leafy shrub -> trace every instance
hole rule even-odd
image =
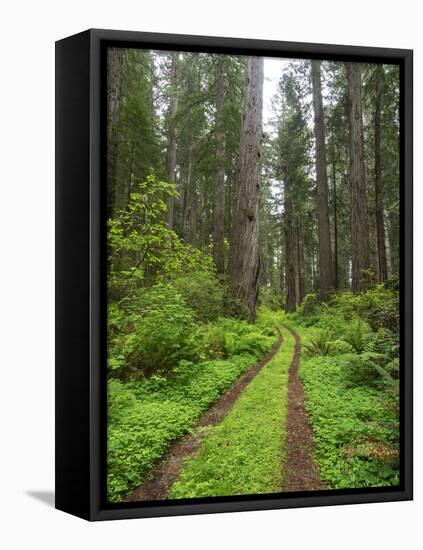
[[[275,341],[274,337],[263,334],[260,328],[263,327],[270,333],[269,327],[262,320],[262,325],[252,325],[246,322],[227,318],[221,318],[215,323],[210,325],[204,333],[201,347],[209,357],[229,357],[243,353],[248,353],[256,357],[258,357],[270,349]],[[274,324],[273,326],[273,335],[274,333]]]
[[[187,307],[183,298],[172,286],[159,283],[149,289],[140,290],[134,304],[132,304],[130,313],[127,317],[126,330],[116,334],[116,325],[115,318],[122,319],[116,312],[116,308],[111,308],[111,317],[112,321],[109,340],[109,368],[117,374],[127,376],[138,372],[148,376],[159,370],[169,370],[177,364],[179,360],[193,358],[196,349],[195,342],[196,329],[194,323],[194,313]]]
[[[358,354],[347,354],[342,357],[342,362],[344,374],[344,378],[347,386],[357,386],[378,387],[384,375],[384,370],[381,364],[385,359],[386,362],[386,356],[373,352],[365,352]]]
[[[187,305],[194,313],[197,320],[201,322],[213,321],[222,314],[224,291],[224,286],[213,272],[207,272],[195,272],[191,274],[178,277],[173,281],[173,285],[178,292],[183,296]]]
[[[317,295],[313,293],[311,294],[307,294],[304,298],[302,303],[300,307],[300,313],[305,316],[312,315],[318,313],[322,305],[322,304]]]
[[[331,354],[334,348],[331,338],[330,332],[326,330],[321,330],[313,337],[307,342],[303,344],[303,348],[308,356],[316,356],[314,355],[326,356]]]
[[[339,339],[331,342],[332,346],[333,353],[336,354],[348,354],[353,353],[354,350],[350,344],[343,340]]]
[[[283,300],[281,294],[274,289],[267,287],[263,287],[260,291],[259,299],[259,303],[261,307],[267,308],[273,311],[277,311],[281,309]]]
[[[362,353],[365,349],[367,343],[368,343],[370,335],[370,330],[368,326],[362,321],[359,319],[349,325],[348,329],[342,339],[350,345],[356,353]]]
[[[111,302],[131,301],[138,288],[150,285],[161,277],[168,283],[180,277],[204,273],[211,277],[214,273],[214,266],[210,251],[202,251],[184,242],[175,232],[170,230],[165,222],[165,215],[167,208],[167,200],[178,195],[174,185],[160,181],[151,174],[142,182],[138,183],[136,191],[131,194],[127,208],[117,212],[114,218],[108,221],[108,259],[109,263],[108,286],[108,296]]]

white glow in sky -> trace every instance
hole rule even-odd
[[[272,109],[272,100],[277,91],[279,81],[286,66],[293,61],[292,59],[278,58],[272,58],[266,57],[264,60],[264,75],[263,98],[263,124],[266,131],[269,123],[274,116]]]

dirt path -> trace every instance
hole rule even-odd
[[[313,435],[305,408],[305,392],[298,375],[300,362],[301,346],[300,336],[287,325],[287,328],[295,338],[295,350],[289,372],[288,391],[288,408],[286,429],[287,435],[285,443],[287,451],[287,457],[284,466],[284,492],[321,490],[327,488],[320,478],[319,469],[313,457],[314,450]]]
[[[229,391],[222,395],[216,403],[205,413],[201,417],[195,432],[172,444],[167,452],[157,465],[153,468],[150,479],[145,480],[125,501],[129,502],[152,501],[166,499],[169,488],[178,477],[184,465],[185,459],[195,454],[201,445],[204,438],[211,427],[220,423],[230,410],[244,389],[262,369],[277,353],[283,341],[282,335],[279,331],[279,338],[271,350],[253,367],[241,375]]]

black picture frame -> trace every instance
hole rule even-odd
[[[101,520],[345,504],[408,500],[412,499],[412,228],[413,55],[412,50],[317,44],[92,29],[58,41],[56,48],[56,508],[88,520]],[[331,60],[394,63],[400,66],[400,165],[401,181],[400,230],[401,266],[400,270],[401,350],[400,411],[401,439],[400,453],[401,483],[398,489],[384,488],[336,490],[286,494],[140,503],[108,504],[105,499],[106,416],[105,337],[106,330],[105,287],[105,139],[106,114],[105,93],[105,51],[108,46],[240,54]]]

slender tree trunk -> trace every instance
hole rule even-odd
[[[332,171],[333,201],[333,224],[334,246],[334,287],[337,291],[339,288],[339,277],[338,254],[338,219],[337,196],[336,167],[335,148],[335,138],[336,137],[332,136]]]
[[[317,198],[317,214],[319,246],[319,294],[321,299],[326,299],[333,287],[333,273],[330,230],[329,223],[328,194],[327,171],[324,116],[321,86],[321,61],[311,61],[312,71],[313,96],[314,118],[314,131],[316,143],[316,176]]]
[[[194,199],[195,201],[192,178],[192,150],[190,146],[188,153],[184,191],[183,198],[182,225],[182,235],[184,240],[188,243],[193,244],[195,236],[193,233],[193,228]]]
[[[391,253],[389,235],[388,216],[386,210],[384,210],[384,216],[385,244],[386,255],[387,265],[387,275],[389,279],[392,275],[392,266]]]
[[[350,173],[351,195],[351,233],[352,255],[352,293],[360,292],[365,286],[364,272],[369,269],[369,234],[365,175],[364,154],[362,110],[361,83],[361,68],[359,63],[346,63],[348,86],[349,116],[350,136]]]
[[[381,100],[383,80],[383,69],[382,65],[378,64],[376,70],[376,89],[375,100],[374,123],[374,157],[375,161],[374,170],[375,194],[376,225],[378,258],[379,276],[379,282],[385,282],[388,277],[387,259],[385,241],[385,229],[384,210],[382,188],[381,142]]]
[[[298,288],[297,289],[297,304],[301,305],[305,295],[304,269],[304,252],[303,241],[300,228],[300,220],[297,214],[296,223],[297,257]]]
[[[215,127],[216,143],[216,147],[214,193],[213,230],[213,256],[218,273],[224,273],[225,268],[224,249],[224,230],[225,208],[225,172],[224,168],[225,156],[225,135],[223,125],[223,114],[225,98],[225,62],[223,56],[218,60],[216,79],[217,77]]]
[[[236,202],[230,254],[230,284],[233,298],[240,300],[248,308],[250,321],[254,322],[259,289],[260,262],[259,245],[259,226],[258,219],[260,166],[262,131],[263,86],[263,57],[248,57],[246,62],[240,146],[240,162],[239,177],[236,194]]]
[[[290,187],[287,171],[285,169],[284,182],[284,221],[283,225],[285,249],[285,288],[286,292],[285,309],[288,312],[295,312],[297,303],[296,294],[295,255],[293,233],[293,208],[291,195],[292,191]]]
[[[166,169],[167,179],[168,183],[175,184],[176,158],[176,148],[177,144],[176,127],[176,122],[175,120],[178,108],[178,97],[177,88],[178,84],[177,69],[177,53],[171,53],[171,76],[170,81],[171,89],[168,116],[168,129],[167,144]],[[167,203],[167,224],[169,229],[173,229],[174,219],[174,198],[169,196]]]
[[[107,71],[108,75],[107,90],[107,183],[108,187],[107,194],[107,214],[108,218],[112,218],[116,205],[116,191],[117,183],[116,178],[117,156],[117,122],[122,99],[122,84],[123,62],[123,49],[119,48],[108,48],[108,66]]]

